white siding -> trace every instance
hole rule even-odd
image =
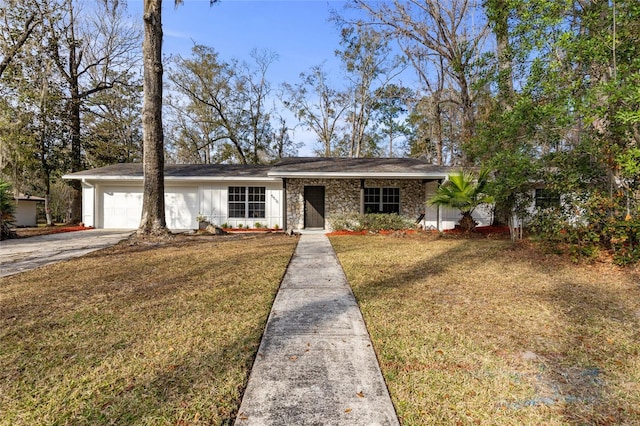
[[[199,212],[198,208],[199,204],[198,187],[165,187],[165,212],[167,225],[170,229],[177,230],[197,229],[197,223],[196,218]]]
[[[82,189],[82,220],[85,226],[94,227],[95,225],[94,221],[95,213],[95,204],[94,200],[95,194],[95,189],[94,187],[83,184]]]
[[[440,225],[438,220],[439,218],[439,207],[430,204],[425,202],[425,216],[423,222],[423,226],[427,229],[434,229],[438,230]],[[439,185],[437,181],[427,182],[425,185],[425,200],[429,200],[431,198],[436,194],[438,186]]]
[[[281,183],[277,182],[261,182],[236,181],[232,182],[224,182],[208,185],[200,186],[201,195],[199,212],[204,216],[212,223],[218,225],[226,224],[231,227],[237,227],[240,226],[254,228],[256,223],[260,224],[267,227],[283,226],[282,211],[282,197],[283,191]],[[265,218],[254,218],[248,219],[232,218],[228,218],[228,186],[256,186],[265,187]]]

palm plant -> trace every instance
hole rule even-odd
[[[461,171],[448,176],[448,178],[438,189],[435,195],[427,201],[430,205],[446,206],[456,208],[460,210],[462,217],[459,222],[459,226],[466,231],[470,231],[474,229],[477,224],[472,216],[473,211],[480,205],[493,202],[493,197],[487,193],[489,184],[490,170],[483,168],[478,174],[468,171]]]
[[[14,222],[15,207],[14,198],[11,189],[11,185],[7,182],[0,179],[0,240],[8,239],[14,236],[14,232],[8,226]]]

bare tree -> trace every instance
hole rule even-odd
[[[93,4],[94,10],[83,9],[79,3],[73,0],[63,0],[60,13],[56,13],[52,10],[45,11],[50,40],[49,49],[58,70],[67,84],[67,123],[70,133],[70,172],[82,171],[82,110],[84,102],[93,94],[113,87],[124,82],[121,76],[128,74],[131,68],[137,65],[136,55],[139,49],[140,35],[137,28],[125,18],[125,5],[117,0],[107,0]],[[79,180],[75,180],[70,183],[72,187],[71,223],[81,222],[82,194]]]
[[[320,154],[326,157],[335,156],[335,146],[337,139],[338,126],[341,118],[348,106],[345,95],[337,90],[332,88],[328,84],[328,76],[321,64],[311,68],[310,73],[302,73],[300,77],[302,81],[295,85],[283,84],[283,104],[296,115],[299,120],[310,130],[315,132],[322,147]]]
[[[1,22],[0,33],[0,78],[7,68],[22,49],[34,32],[42,24],[42,13],[39,2],[35,0],[3,0],[0,4],[0,18]]]
[[[186,98],[187,114],[199,122],[198,128],[208,132],[205,139],[210,147],[217,147],[219,160],[230,160],[244,164],[253,164],[262,163],[269,160],[272,137],[271,121],[272,110],[267,101],[272,87],[266,77],[269,66],[278,58],[273,52],[253,50],[250,54],[254,62],[250,63],[233,60],[226,62],[219,59],[217,52],[207,46],[195,45],[192,50],[193,54],[192,58],[175,57],[173,61],[174,66],[169,73],[169,78],[176,90]],[[179,116],[183,115],[183,111],[174,111]]]
[[[486,26],[478,18],[476,29],[474,17],[477,11],[472,0],[416,0],[381,2],[373,2],[357,0],[356,4],[368,13],[374,23],[385,28],[400,41],[404,52],[410,59],[418,73],[424,72],[424,81],[431,79],[430,73],[421,71],[427,59],[438,69],[436,88],[432,85],[430,90],[434,103],[434,110],[437,114],[441,101],[455,104],[461,112],[462,143],[469,143],[475,133],[476,121],[474,82],[477,78],[477,61],[488,32]],[[439,89],[442,85],[451,87],[455,96],[439,97],[442,93]]]
[[[346,73],[346,79],[349,83],[348,93],[349,101],[349,106],[346,112],[347,132],[346,138],[348,143],[346,150],[350,157],[361,157],[366,143],[372,137],[366,133],[371,130],[370,123],[376,101],[376,89],[383,87],[398,73],[401,59],[393,55],[388,45],[387,39],[383,33],[375,31],[370,27],[357,25],[343,28],[341,44],[344,49],[336,51],[336,55],[342,60]]]

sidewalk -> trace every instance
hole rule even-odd
[[[395,425],[399,424],[362,317],[344,273],[326,236],[322,234],[303,234],[275,299],[235,425]]]

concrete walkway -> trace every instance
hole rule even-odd
[[[395,425],[399,424],[362,317],[344,273],[326,236],[322,234],[303,234],[275,299],[235,425]]]
[[[80,256],[115,244],[131,235],[135,231],[129,230],[115,230],[94,229],[88,230],[37,236],[26,238],[5,240],[0,242],[0,277],[12,275],[45,265]]]

